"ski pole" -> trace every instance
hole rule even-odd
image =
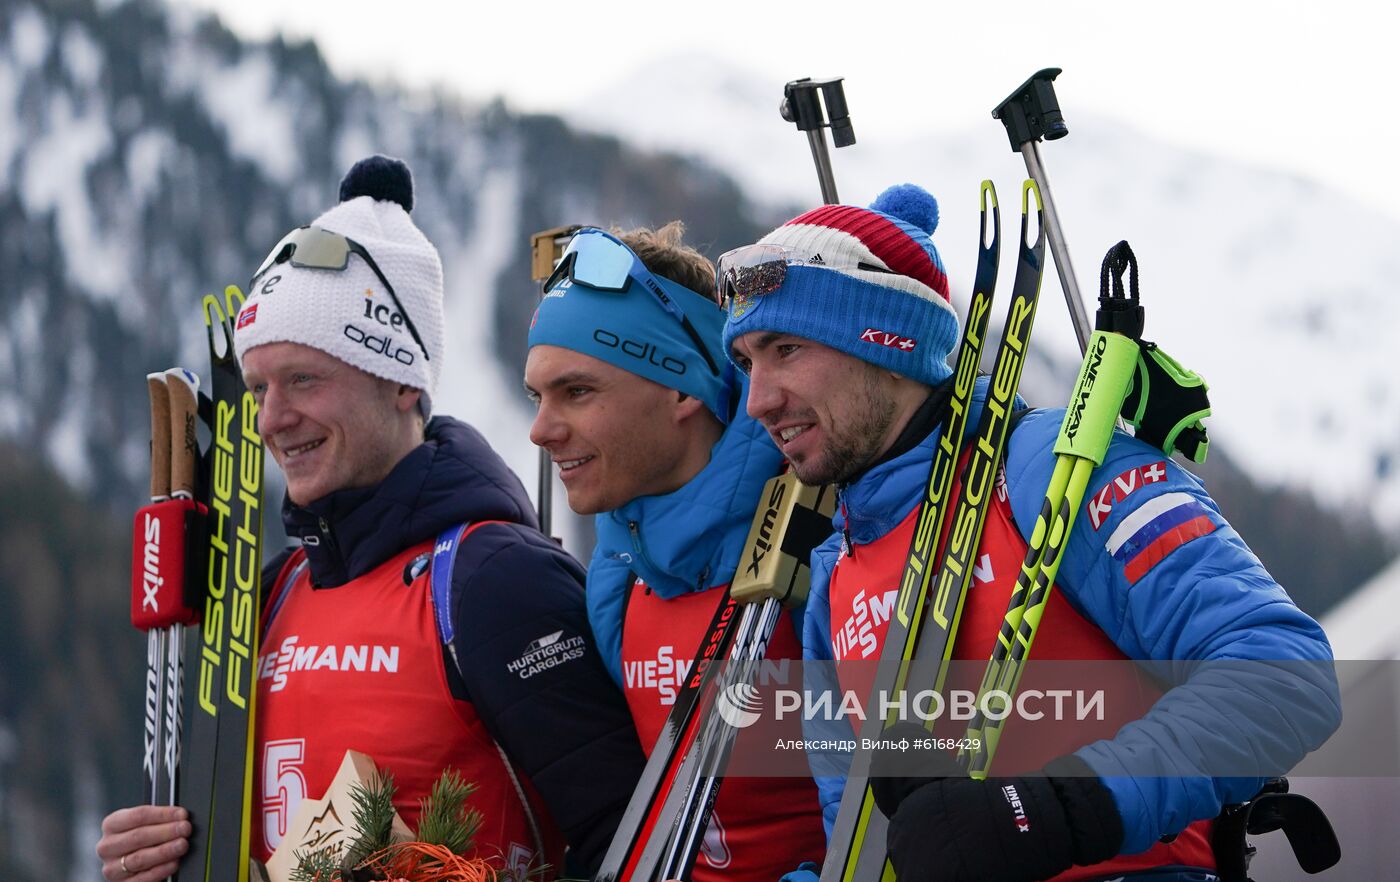
[[[1134,260],[1124,241],[1107,254],[1096,322],[1054,450],[1058,458],[1030,539],[1028,551],[984,675],[974,718],[968,728],[969,751],[965,755],[971,776],[985,779],[1044,612],[1092,470],[1103,462],[1121,409],[1136,374],[1144,319],[1135,284],[1129,297],[1124,294],[1120,274]],[[1116,266],[1120,281],[1115,287],[1109,283],[1108,266]]]
[[[198,376],[181,367],[165,371],[165,383],[169,397],[170,479],[170,497],[181,506],[184,523],[178,539],[186,551],[190,548],[191,537],[202,538],[197,525],[200,515],[195,501],[198,452],[197,434],[199,381]],[[168,804],[175,804],[183,723],[183,704],[185,628],[177,625],[169,628],[169,642],[166,666],[165,705],[162,722],[165,733],[164,757],[169,793]],[[181,583],[181,608],[185,621],[191,623],[198,619],[198,612],[191,607],[187,589],[197,569],[186,565]]]
[[[163,763],[165,751],[163,718],[166,680],[161,669],[168,655],[169,627],[162,625],[147,629],[147,658],[144,753],[143,761],[145,800],[151,804],[162,804],[165,781]],[[154,507],[170,498],[170,406],[164,373],[152,373],[147,376],[151,415],[151,443],[150,501]],[[152,511],[148,513],[138,512],[135,534],[142,542],[139,554],[134,553],[133,610],[154,611],[158,608],[160,529],[158,516]]]
[[[831,127],[834,146],[838,148],[854,145],[856,139],[850,120],[841,77],[816,80],[804,78],[786,83],[780,110],[782,117],[807,134],[818,176],[823,202],[827,204],[835,204],[839,202],[823,128]],[[823,102],[830,117],[829,122],[823,112]]]
[[[1070,259],[1058,213],[1039,153],[1038,143],[1041,138],[1056,140],[1068,135],[1068,128],[1062,117],[1052,83],[1062,70],[1058,68],[1047,68],[1039,71],[1015,90],[992,111],[993,118],[999,119],[1006,128],[1013,151],[1022,153],[1030,178],[1039,186],[1050,249],[1054,259],[1081,353],[1085,354],[1091,332],[1087,313]]]
[[[622,870],[601,872],[594,880],[626,879],[635,882],[689,878],[714,808],[737,732],[714,705],[721,696],[749,689],[785,606],[800,605],[805,599],[809,581],[808,557],[811,549],[826,534],[835,511],[835,491],[830,486],[808,487],[789,472],[771,478],[765,486],[740,558],[744,562],[731,580],[725,605],[742,610],[726,663],[721,661],[714,639],[703,639],[685,691],[700,677],[689,717],[672,722],[681,706],[679,697],[643,775],[646,781],[665,747],[667,775],[644,787],[640,784],[632,802],[649,812],[640,834],[629,833],[626,842],[632,852]],[[666,831],[655,829],[667,823]]]
[[[536,232],[530,237],[531,255],[531,278],[538,285],[542,284],[552,273],[574,233],[581,229],[581,225],[565,225]],[[552,474],[550,453],[542,446],[538,452],[538,463],[537,507],[541,533],[547,536],[551,535],[552,517]]]

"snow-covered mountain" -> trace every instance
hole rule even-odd
[[[436,404],[476,424],[527,482],[533,482],[536,455],[525,434],[530,411],[519,388],[526,325],[539,293],[528,279],[528,234],[563,223],[658,224],[681,216],[710,256],[755,237],[816,197],[805,141],[776,116],[777,90],[739,73],[721,80],[684,59],[621,90],[589,103],[585,124],[624,135],[587,134],[555,116],[518,114],[504,105],[338,80],[312,44],[242,40],[208,17],[165,9],[158,0],[0,0],[0,617],[14,632],[0,644],[0,862],[8,879],[95,878],[91,849],[100,815],[137,793],[140,641],[125,625],[129,511],[145,496],[148,424],[144,373],[179,362],[208,372],[199,297],[246,276],[281,234],[327,208],[350,162],[376,150],[404,157],[416,173],[418,222],[443,253],[451,347]],[[1305,185],[1140,143],[1109,126],[1071,117],[1075,136],[1053,147],[1052,171],[1073,246],[1095,254],[1126,235],[1142,257],[1153,332],[1216,382],[1217,434],[1267,480],[1315,485],[1330,500],[1354,499],[1371,467],[1378,501],[1395,499],[1394,476],[1374,458],[1395,455],[1395,379],[1379,370],[1384,336],[1397,330],[1395,306],[1378,295],[1395,223],[1368,217]],[[844,196],[864,202],[895,177],[918,178],[945,199],[941,246],[955,282],[967,279],[974,250],[977,181],[990,174],[1001,183],[1013,239],[1020,167],[991,123],[965,135],[899,144],[867,140],[834,156]],[[1378,568],[1381,543],[1298,497],[1266,493],[1229,473],[1231,518],[1252,512],[1251,542],[1309,609],[1321,609]],[[1063,309],[1048,289],[1039,334],[1064,365],[1073,362]],[[1066,393],[1047,383],[1030,398],[1050,402]],[[1373,404],[1372,420],[1354,418],[1353,398]],[[1377,368],[1362,381],[1340,375],[1367,365]],[[1314,406],[1328,383],[1336,405]]]
[[[337,179],[356,159],[376,151],[404,157],[416,173],[416,220],[442,252],[448,290],[446,309],[451,342],[439,408],[477,423],[493,439],[518,439],[500,448],[520,474],[533,475],[535,453],[524,432],[529,410],[519,384],[524,327],[535,298],[528,276],[528,235],[566,221],[631,224],[660,222],[684,214],[702,242],[733,243],[756,232],[753,209],[729,180],[692,162],[636,151],[613,138],[577,134],[555,118],[516,114],[500,103],[474,104],[446,94],[408,93],[335,79],[312,44],[244,43],[212,19],[143,0],[121,4],[68,4],[61,12],[41,3],[7,2],[0,6],[0,259],[8,281],[0,289],[0,438],[28,439],[73,485],[103,498],[133,500],[147,468],[141,373],[164,364],[206,362],[199,295],[242,279],[281,234],[333,204]]]
[[[1307,489],[1336,509],[1367,511],[1400,532],[1400,372],[1391,349],[1400,337],[1400,301],[1390,290],[1400,274],[1400,218],[1377,213],[1328,188],[1288,174],[1183,149],[1130,130],[1110,119],[1075,113],[1072,85],[1058,90],[1072,134],[1041,149],[1079,281],[1092,313],[1100,260],[1111,244],[1127,238],[1140,260],[1148,336],[1209,381],[1215,413],[1209,424],[1215,439],[1258,483]],[[651,65],[574,106],[568,118],[580,127],[611,132],[645,146],[683,151],[710,161],[742,182],[746,191],[776,205],[807,207],[820,199],[806,138],[778,116],[782,86],[699,54]],[[935,237],[959,298],[968,292],[977,250],[979,181],[994,179],[1003,209],[1004,243],[1015,243],[1024,165],[991,115],[975,129],[897,140],[863,137],[860,106],[850,107],[858,144],[831,153],[841,199],[863,205],[889,184],[912,179],[941,199],[942,219]],[[1037,335],[1048,355],[1064,365],[1078,360],[1057,277],[1045,281]],[[1016,84],[984,86],[989,108]],[[1011,264],[1003,244],[1004,274]]]

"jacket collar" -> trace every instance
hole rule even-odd
[[[741,411],[712,449],[708,464],[680,489],[665,495],[641,497],[596,518],[597,542],[588,581],[609,571],[632,572],[665,599],[729,582],[739,566],[742,548],[765,482],[779,471],[781,456],[764,429]]]

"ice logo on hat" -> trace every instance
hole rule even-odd
[[[737,729],[747,728],[757,722],[761,714],[762,702],[758,690],[749,683],[736,683],[725,689],[716,700],[716,708],[722,719],[731,726]]]

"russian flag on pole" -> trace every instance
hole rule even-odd
[[[1151,499],[1123,519],[1108,538],[1106,548],[1125,568],[1125,576],[1130,584],[1135,584],[1153,567],[1179,547],[1196,538],[1213,532],[1218,526],[1210,517],[1208,509],[1194,497],[1184,492],[1171,492]]]

